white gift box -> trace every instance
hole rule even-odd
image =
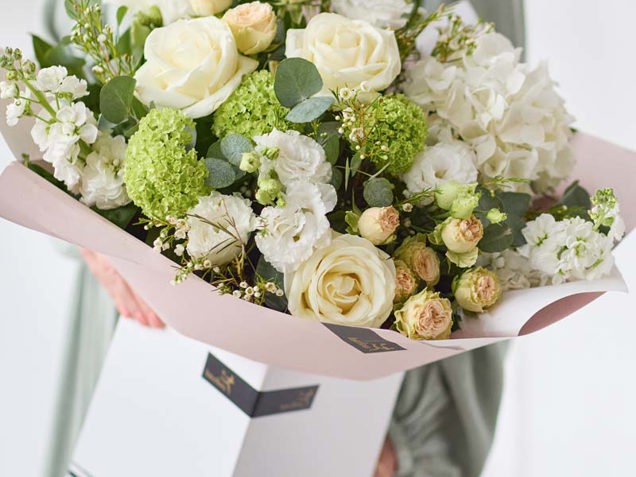
[[[359,382],[282,370],[249,360],[185,337],[172,330],[148,330],[129,320],[122,320],[118,327],[68,474],[77,477],[173,477],[177,476],[252,477],[256,476],[289,477],[372,477],[402,378],[402,373],[371,381]]]

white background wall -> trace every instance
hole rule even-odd
[[[636,438],[636,384],[634,380],[636,349],[632,340],[636,333],[636,291],[632,296],[608,295],[565,321],[535,335],[518,340],[510,353],[503,408],[494,449],[485,472],[485,477],[595,477],[599,475],[618,477],[636,475],[632,456]],[[42,460],[52,418],[52,401],[65,336],[76,264],[59,254],[52,240],[0,220],[0,476],[41,477]],[[628,0],[527,0],[529,55],[532,62],[547,58],[580,128],[636,150],[636,65],[632,48],[636,3]],[[5,2],[0,19],[0,45],[29,46],[26,31],[41,31],[39,0],[22,0],[6,9]],[[636,236],[626,239],[617,254],[631,288],[636,290]],[[0,169],[12,159],[0,139]]]

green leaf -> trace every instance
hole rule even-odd
[[[578,181],[575,181],[566,189],[558,205],[564,205],[569,208],[580,208],[586,210],[586,211],[591,208],[591,204],[590,195],[587,190],[580,186]]]
[[[330,164],[334,165],[337,163],[340,153],[340,141],[339,136],[333,134],[321,137],[319,141],[325,151],[326,159]]]
[[[208,149],[206,156],[208,158],[213,158],[226,159],[221,149],[221,141],[216,141],[215,143],[211,144],[211,145]]]
[[[530,206],[531,200],[531,196],[525,193],[509,192],[502,192],[497,195],[502,205],[502,209],[509,217],[514,216],[520,218],[525,217],[526,214]]]
[[[121,5],[117,10],[116,17],[117,25],[120,26],[128,11],[128,7],[124,5]]]
[[[231,186],[236,179],[236,175],[231,164],[221,159],[213,158],[206,158],[205,163],[209,173],[205,183],[213,189],[222,189]]]
[[[126,229],[136,215],[140,212],[140,208],[132,203],[115,209],[107,210],[101,210],[96,207],[91,208],[100,215],[121,228]]]
[[[336,168],[332,168],[332,176],[330,182],[330,183],[336,190],[337,191],[339,190],[343,183],[343,174],[341,170]]]
[[[394,199],[393,192],[394,185],[385,178],[374,178],[365,182],[363,192],[363,196],[368,205],[372,207],[386,207],[392,204]]]
[[[54,47],[53,47],[46,52],[43,59],[42,64],[45,67],[57,65],[66,67],[70,75],[76,76],[80,78],[85,78],[83,68],[86,63],[84,59],[74,56],[70,46],[64,43],[61,43]]]
[[[317,119],[325,113],[334,102],[335,98],[327,96],[322,96],[318,97],[315,97],[304,100],[298,104],[287,114],[286,119],[291,122],[296,123],[307,123]]]
[[[243,153],[250,152],[254,149],[250,140],[244,136],[237,134],[231,134],[222,139],[220,143],[221,151],[224,157],[228,159],[229,162],[239,168]]]
[[[359,231],[358,226],[360,215],[353,211],[345,211],[345,221],[348,226],[347,231],[350,234],[357,234]]]
[[[513,232],[509,225],[508,226],[505,222],[500,224],[492,224],[486,227],[484,231],[484,235],[478,245],[480,250],[487,253],[491,253],[502,252],[510,248],[513,244]]]
[[[41,38],[36,35],[32,35],[32,43],[35,57],[41,68],[46,68],[52,65],[46,64],[46,56],[49,51],[53,48],[53,46]]]
[[[120,76],[112,79],[102,88],[100,96],[100,109],[103,116],[110,122],[116,124],[120,124],[129,118],[134,97],[134,91],[136,82],[133,78],[126,76]]]
[[[276,71],[274,87],[275,93],[280,103],[284,106],[289,108],[293,107],[317,93],[322,89],[323,82],[317,69],[311,62],[300,58],[290,58],[282,61],[278,66]]]
[[[356,175],[362,163],[362,156],[359,152],[355,154],[351,160],[350,167],[350,172],[351,176]]]
[[[275,283],[279,288],[284,289],[284,275],[276,270],[269,262],[268,263],[262,255],[258,262],[255,273],[264,280]],[[283,312],[287,310],[288,304],[286,296],[279,297],[274,294],[265,291],[265,304],[268,308]]]

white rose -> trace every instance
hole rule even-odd
[[[375,245],[385,245],[397,239],[395,233],[400,223],[400,216],[398,211],[392,206],[388,207],[373,207],[365,210],[361,215],[358,221],[358,228],[360,236],[370,241]]]
[[[427,190],[433,190],[445,182],[450,181],[466,184],[477,182],[478,172],[475,164],[476,160],[475,155],[468,145],[459,141],[453,141],[449,143],[440,143],[423,151],[417,155],[411,169],[401,177],[411,194],[417,194]]]
[[[127,194],[124,182],[124,164],[126,155],[127,145],[123,136],[112,137],[108,134],[101,134],[93,146],[94,151],[86,157],[86,164],[82,172],[80,191],[84,203],[89,206],[96,205],[99,209],[106,210],[113,209],[128,204],[130,200]]]
[[[285,274],[285,288],[289,309],[293,316],[350,326],[378,327],[388,318],[392,311],[395,292],[396,274],[395,265],[388,255],[363,238],[350,235],[341,235],[334,238],[329,246],[319,249],[293,273]]]
[[[287,58],[300,57],[312,62],[317,68],[324,82],[324,92],[344,87],[357,88],[363,83],[372,91],[380,91],[388,87],[401,72],[401,64],[399,51],[394,32],[379,29],[364,20],[351,20],[338,14],[322,13],[311,19],[305,29],[290,29],[287,34],[286,54]]]
[[[339,14],[351,19],[360,20],[365,20],[377,27],[397,30],[404,27],[413,9],[413,2],[405,0],[332,0],[331,4],[334,11]]]
[[[243,246],[248,242],[250,234],[255,228],[255,218],[251,208],[249,200],[235,196],[223,195],[217,192],[212,192],[209,196],[200,198],[199,203],[188,212],[187,250],[190,256],[196,259],[209,259],[212,265],[224,265],[230,262],[240,254]],[[200,216],[202,220],[194,216]]]
[[[233,0],[103,0],[103,4],[111,4],[117,6],[127,6],[131,12],[135,13],[140,11],[144,12],[155,6],[160,9],[164,25],[167,25],[181,19],[191,17],[203,17],[212,16],[222,12],[231,6]]]
[[[270,46],[276,34],[277,28],[277,18],[271,5],[258,2],[244,3],[227,11],[222,19],[230,28],[235,38],[239,51],[247,55],[252,55],[262,52]]]
[[[285,207],[265,207],[261,213],[262,225],[262,230],[256,237],[257,246],[267,261],[279,271],[284,273],[288,273],[296,270],[302,262],[308,259],[316,248],[328,245],[331,239],[330,224],[326,216],[336,205],[337,197],[335,189],[330,185],[322,184],[318,185],[304,182],[296,182],[289,185],[285,198],[286,203]]]
[[[260,174],[265,175],[269,170],[274,169],[281,183],[285,185],[298,180],[316,183],[327,183],[331,179],[332,171],[331,165],[326,160],[326,155],[323,147],[314,140],[295,131],[282,132],[275,129],[269,134],[253,137],[257,146],[257,150],[265,148],[275,148],[279,151],[276,159],[261,158]]]
[[[214,16],[189,20],[180,20],[167,26],[153,30],[147,39],[144,50],[147,62],[136,72],[137,91],[143,103],[179,109],[192,118],[200,118],[210,114],[219,107],[238,86],[244,74],[254,71],[258,64],[255,60],[239,55],[231,32],[225,23]]]

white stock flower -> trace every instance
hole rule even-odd
[[[410,170],[401,177],[405,183],[410,194],[417,194],[427,190],[435,189],[444,182],[453,181],[464,184],[476,182],[478,174],[475,164],[475,155],[469,146],[459,141],[454,141],[447,143],[441,143],[426,149],[416,156],[414,163]]]
[[[297,269],[301,263],[309,258],[315,249],[329,244],[331,236],[330,225],[326,215],[334,209],[337,201],[337,195],[333,186],[325,184],[315,184],[298,181],[288,185],[285,199],[286,205],[282,207],[265,207],[261,213],[262,229],[256,236],[256,244],[266,260],[280,272],[289,273]]]
[[[337,13],[351,19],[360,20],[364,20],[380,28],[387,28],[393,30],[397,30],[405,26],[412,11],[414,6],[412,1],[402,0],[332,0],[331,5],[333,10]]]
[[[16,98],[19,94],[19,90],[15,82],[3,81],[0,84],[0,99],[11,99]]]
[[[282,132],[275,129],[269,134],[253,137],[259,151],[265,148],[276,148],[279,152],[275,159],[262,158],[260,174],[265,174],[273,168],[282,184],[287,185],[295,181],[306,181],[314,183],[328,183],[331,178],[332,172],[331,166],[326,160],[326,155],[323,147],[314,140],[295,131]]]
[[[127,194],[124,179],[124,167],[127,145],[124,136],[113,137],[109,134],[101,133],[93,147],[93,151],[86,158],[86,164],[81,174],[80,194],[82,202],[89,206],[96,206],[100,209],[107,210],[116,208],[128,204],[130,200]]]
[[[236,196],[223,195],[217,192],[212,192],[209,196],[201,197],[198,204],[188,212],[187,252],[192,258],[209,260],[212,266],[221,266],[229,263],[241,253],[243,245],[247,244],[250,234],[254,229],[255,219],[249,200]]]
[[[6,110],[6,121],[8,126],[13,127],[18,124],[19,120],[25,113],[28,102],[23,99],[17,99],[7,105]]]
[[[255,60],[239,55],[233,35],[228,26],[215,16],[188,20],[180,20],[167,26],[153,30],[146,40],[144,51],[146,62],[136,73],[137,91],[141,100],[147,104],[153,103],[159,106],[182,109],[185,114],[193,118],[205,117],[218,108],[238,86],[243,76],[255,70],[258,64]]]
[[[485,254],[481,256],[478,264],[492,270],[496,273],[500,281],[503,290],[512,290],[523,289],[540,286],[548,284],[549,278],[545,274],[538,270],[533,269],[528,258],[524,256],[517,251],[509,249],[503,252],[494,254]]]
[[[590,280],[604,277],[610,272],[614,262],[612,251],[613,240],[605,235],[594,230],[593,223],[578,217],[557,221],[548,214],[543,214],[535,220],[528,223],[522,233],[528,243],[519,249],[519,253],[528,259],[532,268],[541,272],[551,278],[552,283],[559,283],[572,280]]]
[[[426,57],[409,68],[403,88],[404,93],[431,115],[431,135],[434,139],[437,132],[447,134],[449,130],[459,139],[467,143],[475,151],[478,171],[488,179],[498,176],[527,178],[534,181],[534,188],[540,192],[555,186],[572,170],[573,161],[569,144],[571,119],[544,64],[534,69],[520,61],[520,49],[515,49],[507,38],[494,32],[479,37],[473,55],[465,55],[451,63],[441,63],[432,57]]]
[[[103,4],[111,4],[117,6],[127,6],[132,13],[141,12],[146,12],[155,5],[161,12],[164,25],[167,25],[180,19],[192,17],[206,17],[218,14],[229,8],[232,4],[232,0],[103,0]]]
[[[379,327],[389,316],[393,309],[393,301],[395,294],[396,272],[394,263],[388,255],[364,238],[350,235],[341,235],[335,237],[328,246],[317,249],[307,261],[303,262],[295,273],[285,273],[285,288],[290,313],[297,317],[350,326]]]
[[[312,18],[305,29],[292,29],[287,32],[286,54],[287,58],[300,57],[312,62],[319,71],[324,83],[324,92],[344,87],[353,88],[363,88],[372,91],[380,91],[388,87],[399,74],[401,70],[400,54],[394,32],[377,28],[364,20],[352,20],[338,14],[322,13]]]

